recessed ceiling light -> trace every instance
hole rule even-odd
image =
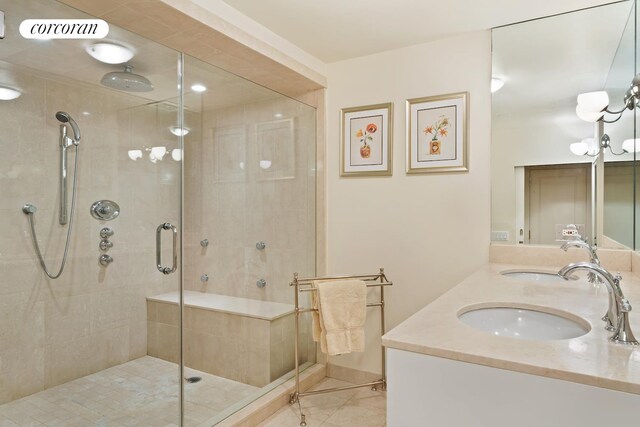
[[[86,50],[88,54],[99,61],[110,64],[119,64],[127,62],[134,56],[134,52],[130,49],[124,46],[113,43],[105,42],[93,44],[87,47]]]
[[[183,136],[187,135],[190,131],[189,129],[185,127],[171,126],[170,129],[171,133],[175,135],[176,136]]]
[[[501,89],[504,85],[505,82],[502,79],[494,77],[491,80],[491,93],[494,93]]]
[[[0,86],[0,100],[12,100],[17,98],[21,96],[21,92],[19,90],[4,86]]]
[[[201,84],[195,84],[191,86],[191,89],[195,92],[203,92],[207,90],[206,86],[205,86]]]

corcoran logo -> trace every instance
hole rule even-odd
[[[21,22],[19,29],[20,33],[24,38],[31,39],[100,39],[106,37],[109,32],[109,24],[103,20],[97,19],[28,19]]]

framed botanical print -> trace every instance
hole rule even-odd
[[[341,109],[341,176],[359,176],[392,175],[392,103],[387,103]]]
[[[454,172],[468,172],[468,143],[467,120],[468,102],[469,96],[467,92],[430,97],[410,99],[407,102],[407,173]]]

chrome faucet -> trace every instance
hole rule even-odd
[[[591,245],[583,240],[572,240],[564,243],[560,248],[566,252],[572,247],[578,248],[582,248],[586,250],[589,254],[590,258],[590,263],[597,265],[600,265],[600,261],[596,251],[596,247]],[[599,276],[592,272],[589,272],[588,277],[589,283],[594,283],[598,284],[602,283],[602,279]]]
[[[600,261],[596,251],[596,247],[591,245],[584,240],[572,240],[564,243],[560,248],[566,252],[572,247],[585,249],[589,253],[590,259],[590,263],[600,266]],[[609,294],[609,299],[610,303],[608,311],[601,319],[606,322],[605,329],[612,331],[616,329],[615,323],[611,319],[611,314],[615,309],[615,301],[609,287],[607,287]],[[603,280],[600,276],[591,271],[587,275],[588,282],[594,284],[602,284]]]
[[[574,270],[584,270],[598,274],[603,280],[609,290],[609,302],[610,310],[608,314],[610,320],[615,326],[613,336],[610,337],[610,341],[622,344],[636,345],[640,344],[634,336],[630,326],[628,314],[632,309],[630,303],[624,296],[620,286],[622,278],[619,274],[615,276],[599,265],[587,262],[570,263],[557,273],[567,281]]]

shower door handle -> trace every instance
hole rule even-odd
[[[156,232],[156,262],[158,270],[162,273],[166,275],[170,274],[176,271],[177,267],[177,230],[175,226],[170,223],[163,223],[158,226]],[[162,240],[161,235],[163,230],[171,230],[173,235],[172,262],[172,267],[162,267]]]

